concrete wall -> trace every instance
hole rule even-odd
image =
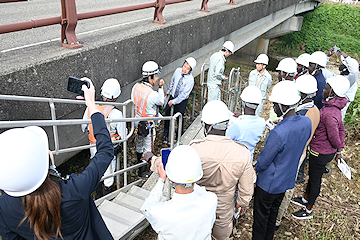
[[[141,76],[141,65],[148,60],[154,60],[163,66],[163,78],[168,81],[175,68],[181,65],[187,56],[194,56],[198,61],[198,67],[194,70],[195,75],[199,74],[202,63],[206,62],[212,53],[219,50],[223,42],[227,40],[233,40],[237,50],[288,18],[294,15],[300,0],[255,0],[245,5],[240,5],[221,11],[213,11],[201,17],[193,18],[189,16],[180,21],[159,26],[154,30],[147,32],[139,32],[129,38],[123,38],[118,41],[108,43],[90,48],[84,47],[69,54],[53,57],[45,61],[30,65],[17,70],[0,72],[1,94],[7,94],[62,98],[73,98],[73,95],[65,91],[65,83],[68,76],[87,76],[94,80],[96,89],[100,89],[102,83],[106,78],[115,77],[120,81],[123,91],[120,102],[130,98],[130,91],[132,86]],[[45,119],[50,119],[49,109],[44,104],[22,103],[7,102],[1,101],[0,120]],[[59,132],[65,139],[64,145],[82,143],[86,143],[87,137],[81,132],[79,127],[69,127]],[[62,105],[57,107],[57,118],[81,118],[84,107],[76,105]],[[313,1],[309,1],[312,7],[317,4]],[[3,53],[3,57],[10,57]],[[99,99],[99,90],[96,95]]]

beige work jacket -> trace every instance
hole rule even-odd
[[[218,196],[218,209],[216,213],[230,215],[225,218],[231,217],[234,210],[234,200],[236,184],[238,184],[239,191],[238,194],[237,203],[241,206],[247,206],[249,203],[252,197],[256,180],[256,175],[252,165],[250,152],[245,146],[234,141],[230,137],[213,135],[210,135],[201,140],[195,140],[190,143],[190,146],[197,150],[202,162],[203,176],[197,183],[198,185],[206,187],[206,190],[213,192]]]

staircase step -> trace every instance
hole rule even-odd
[[[145,219],[144,215],[137,212],[115,203],[111,202],[107,200],[105,200],[99,205],[98,209],[105,223],[112,235],[114,239],[119,239],[130,232],[131,230],[135,228]]]
[[[126,193],[128,194],[138,198],[144,200],[150,195],[150,191],[148,191],[139,187],[135,186],[132,186],[130,190]]]
[[[116,197],[112,202],[128,208],[134,211],[141,213],[140,209],[144,202],[144,200],[128,194],[121,192]]]

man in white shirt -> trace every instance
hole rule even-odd
[[[195,183],[202,178],[203,174],[200,158],[196,150],[189,146],[185,145],[180,145],[172,150],[169,156],[165,169],[162,162],[159,164],[157,169],[159,176],[157,183],[140,209],[158,235],[158,239],[177,240],[179,239],[184,240],[211,240],[211,230],[215,221],[215,215],[217,204],[217,198],[214,193],[206,191],[205,187],[200,187]],[[171,200],[161,202],[163,186],[167,175],[175,191]]]

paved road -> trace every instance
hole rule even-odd
[[[201,17],[235,7],[228,4],[229,0],[211,0],[208,5],[212,12],[206,13],[199,11],[201,4],[201,0],[188,1],[188,2],[166,5],[163,15],[168,24],[161,25],[152,23],[152,19],[154,12],[154,8],[140,10],[97,18],[79,21],[76,30],[77,37],[84,47],[79,50],[71,50],[60,47],[60,25],[55,25],[28,30],[4,34],[0,34],[0,72],[7,72],[40,62],[46,61],[50,58],[54,58],[65,55],[117,41],[132,36],[158,28],[165,28],[182,21]],[[7,24],[45,18],[60,16],[61,12],[60,0],[32,0],[25,2],[2,3],[0,9],[0,24]],[[153,2],[150,0],[76,0],[78,14],[79,13],[113,8],[144,3]],[[257,0],[242,0],[241,5]],[[169,34],[182,34],[180,33],[171,33],[171,28],[169,28]],[[212,29],[203,29],[203,31],[209,31]]]

